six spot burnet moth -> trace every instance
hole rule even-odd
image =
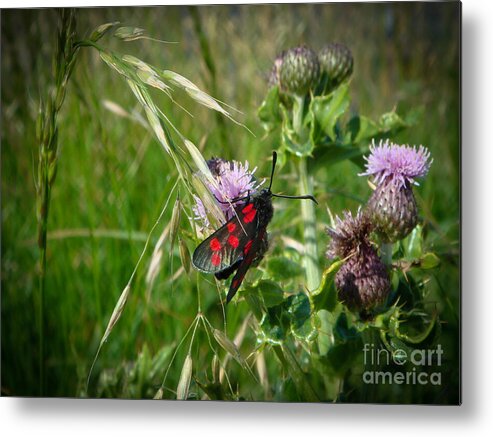
[[[278,195],[271,192],[272,182],[278,154],[274,150],[272,168],[269,188],[261,190],[259,194],[251,196],[248,192],[247,196],[231,199],[230,203],[246,202],[235,208],[233,217],[198,246],[193,253],[192,262],[195,268],[206,273],[214,273],[217,279],[226,279],[236,271],[227,294],[227,303],[231,300],[239,288],[249,267],[256,261],[262,258],[268,247],[268,242],[266,229],[273,216],[272,196],[293,199],[307,199],[317,203],[315,198],[311,195],[295,196]]]

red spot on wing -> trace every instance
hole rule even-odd
[[[214,253],[211,258],[211,261],[214,266],[218,266],[221,262],[221,258],[219,254],[218,253]]]
[[[232,235],[230,235],[228,239],[228,242],[233,248],[237,248],[239,244],[239,240],[236,236]]]
[[[245,223],[249,223],[253,221],[256,215],[256,211],[252,206],[251,210],[249,210],[248,214],[247,212],[243,219]]]
[[[253,240],[251,240],[247,242],[243,250],[243,251],[245,255],[248,254],[249,251],[253,242]]]
[[[236,224],[232,222],[230,223],[228,223],[227,226],[228,232],[231,233],[236,229]]]
[[[213,238],[210,242],[210,247],[212,251],[217,251],[221,250],[221,244],[217,238]],[[216,263],[215,265],[217,265]]]
[[[251,203],[247,204],[242,210],[243,215],[244,214],[248,214],[253,208],[253,203]]]

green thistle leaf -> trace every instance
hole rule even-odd
[[[346,84],[339,87],[332,93],[326,96],[315,97],[311,102],[309,110],[313,115],[313,120],[319,125],[321,130],[334,142],[336,139],[336,125],[340,118],[347,110],[350,102],[348,85]]]

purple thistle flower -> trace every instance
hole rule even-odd
[[[257,192],[259,187],[264,182],[258,183],[255,178],[254,174],[257,168],[250,171],[248,161],[243,164],[236,161],[227,161],[220,158],[211,158],[207,163],[212,174],[217,182],[217,187],[207,183],[207,185],[212,194],[218,202],[218,205],[224,214],[225,221],[227,221],[234,215],[234,208],[239,206],[245,202],[236,202],[233,204],[226,203],[236,198],[247,196],[248,194],[253,195]],[[195,196],[196,205],[192,208],[196,219],[202,221],[206,228],[209,224],[205,208],[199,197]]]
[[[374,181],[378,185],[392,178],[395,181],[402,187],[408,184],[420,185],[414,179],[418,177],[424,177],[428,172],[433,161],[430,157],[430,152],[424,147],[420,145],[419,148],[390,143],[388,139],[384,142],[381,141],[377,147],[373,139],[370,149],[371,154],[364,159],[367,161],[365,172],[358,175],[363,176],[374,175]]]
[[[416,202],[412,189],[412,185],[418,185],[414,178],[424,177],[428,172],[432,162],[429,151],[424,146],[415,147],[396,145],[388,141],[384,143],[380,142],[376,147],[374,140],[370,148],[371,154],[366,159],[366,172],[359,175],[373,175],[377,186],[367,204],[367,209],[376,230],[384,243],[393,243],[407,236],[418,223],[418,214]]]

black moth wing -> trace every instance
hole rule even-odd
[[[237,268],[244,255],[244,247],[251,243],[257,234],[258,218],[257,211],[252,201],[236,208],[234,216],[226,223],[202,242],[199,245],[195,250],[192,257],[192,263],[199,270],[208,273],[218,273],[219,279],[225,279]]]
[[[240,264],[239,263],[238,269],[231,283],[227,296],[227,303],[229,303],[234,296],[238,290],[249,268],[256,257],[260,248],[264,243],[264,239],[266,232],[266,225],[259,230],[259,231],[248,250],[244,255],[244,257]]]
[[[215,272],[215,277],[220,280],[224,280],[230,277],[230,275],[234,273],[236,271],[243,260],[243,258],[239,258],[236,262],[225,269],[216,273]]]

